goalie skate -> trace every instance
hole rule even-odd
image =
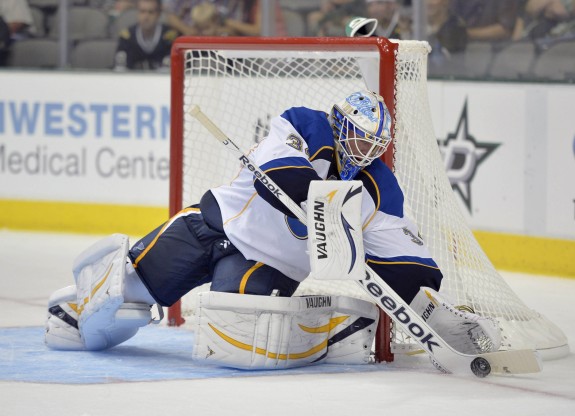
[[[459,352],[472,355],[498,351],[501,341],[501,337],[497,322],[493,319],[480,316],[474,313],[472,309],[466,306],[455,306],[444,298],[437,292],[430,288],[422,287],[411,305],[414,311],[420,315],[429,325],[433,329],[450,345]]]
[[[72,285],[58,290],[51,295],[48,304],[48,313],[46,323],[45,340],[45,344],[51,348],[62,350],[83,350],[85,347],[78,328],[78,310],[76,300],[76,286]]]

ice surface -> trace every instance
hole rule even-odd
[[[322,365],[308,368],[281,371],[249,372],[195,365],[187,358],[194,335],[187,330],[163,327],[146,327],[127,343],[105,352],[57,352],[46,349],[42,340],[47,298],[53,290],[72,283],[71,264],[76,255],[97,240],[98,236],[0,231],[0,416],[20,415],[124,416],[133,415],[292,415],[304,414],[341,415],[385,415],[414,414],[437,415],[575,415],[575,356],[571,353],[567,358],[544,362],[544,372],[536,375],[503,377],[465,378],[438,373],[424,357],[399,357],[394,363],[356,367]],[[572,347],[575,343],[575,321],[571,312],[575,293],[575,279],[502,273],[504,277],[526,304],[543,314],[564,331]]]

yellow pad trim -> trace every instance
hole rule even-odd
[[[301,359],[309,357],[326,348],[328,342],[327,338],[322,342],[306,351],[300,353],[280,354],[276,352],[270,352],[261,348],[254,348],[254,346],[244,343],[235,339],[216,328],[212,324],[208,324],[211,329],[226,342],[240,349],[248,351],[252,351],[260,355],[266,356],[272,359],[288,360]]]

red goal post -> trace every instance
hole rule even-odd
[[[422,236],[444,275],[442,289],[458,303],[471,306],[477,313],[497,319],[502,330],[504,349],[534,348],[558,356],[568,351],[567,340],[557,327],[522,302],[499,275],[475,239],[461,211],[461,203],[457,201],[446,174],[433,129],[427,95],[427,55],[430,49],[426,42],[408,41],[392,41],[382,38],[317,38],[181,37],[173,44],[171,62],[170,216],[184,207],[197,202],[206,190],[232,179],[240,164],[188,114],[190,105],[197,104],[228,135],[243,148],[248,148],[266,136],[268,120],[292,106],[304,106],[329,111],[332,105],[356,90],[366,88],[377,91],[382,95],[392,115],[393,144],[382,158],[393,169],[405,194],[405,212],[418,226]],[[395,331],[384,313],[376,340],[376,360],[391,361],[394,353],[412,352],[418,349],[405,335]],[[321,282],[305,279],[297,293],[341,294],[368,299],[355,282]],[[186,315],[193,313],[193,296],[188,296],[168,310],[169,325],[181,325]]]

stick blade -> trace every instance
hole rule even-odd
[[[485,358],[489,363],[491,367],[491,374],[497,374],[502,375],[538,373],[542,371],[542,362],[540,356],[536,351],[528,349],[520,350],[500,351],[489,353],[481,354],[478,356]]]

